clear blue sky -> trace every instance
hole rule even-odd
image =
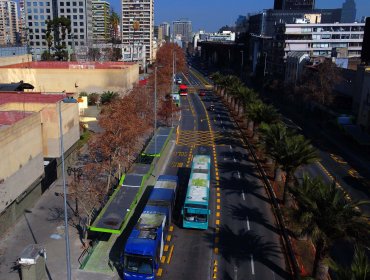
[[[204,29],[208,32],[217,31],[221,26],[234,24],[235,21],[238,15],[245,15],[249,13],[257,12],[265,9],[273,7],[273,0],[155,0],[155,24],[157,25],[165,20],[170,23],[174,20],[182,18],[186,18],[192,21],[193,31],[197,31],[200,29]],[[370,16],[370,0],[355,0],[357,7],[357,17],[359,20],[363,16]],[[341,8],[344,0],[316,0],[316,8]],[[115,11],[121,14],[121,0],[110,0]]]

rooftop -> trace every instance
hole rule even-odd
[[[51,61],[43,61],[39,62],[26,62],[10,65],[0,66],[0,68],[22,68],[45,69],[121,69],[126,68],[133,64],[129,62],[93,62],[95,61],[87,62],[73,62],[57,61],[59,62],[54,61],[50,62]]]
[[[67,96],[64,94],[47,94],[37,93],[31,92],[33,93],[21,92],[0,92],[0,105],[3,104],[15,102],[34,103],[55,103],[61,100]]]

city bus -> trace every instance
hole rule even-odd
[[[183,223],[183,228],[207,229],[210,211],[209,208],[209,199],[210,177],[210,156],[204,155],[196,155],[193,159],[190,178],[188,184],[187,191],[184,204],[182,211]]]
[[[188,88],[185,84],[181,84],[179,87],[179,95],[182,96],[187,96],[188,92]]]

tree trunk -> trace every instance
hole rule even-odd
[[[283,194],[283,205],[285,205],[288,198],[288,188],[290,183],[290,179],[291,175],[287,170],[286,175],[284,187]]]
[[[328,265],[324,262],[326,255],[326,251],[325,247],[324,242],[323,240],[319,240],[315,245],[316,245],[316,250],[312,274],[316,280],[327,280],[328,272]]]
[[[251,120],[249,120],[248,123],[248,131],[253,131],[254,129],[254,122]]]
[[[283,181],[282,180],[282,172],[281,168],[277,167],[275,167],[274,172],[274,181],[279,182]]]

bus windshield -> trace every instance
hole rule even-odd
[[[198,222],[202,223],[207,222],[207,214],[200,214],[190,213],[189,214],[188,209],[185,208],[184,218],[186,221],[193,222]]]
[[[125,262],[124,260],[125,266],[125,271],[129,272],[133,272],[135,273],[152,275],[153,273],[153,259],[149,257],[145,257],[133,255],[125,255]]]

